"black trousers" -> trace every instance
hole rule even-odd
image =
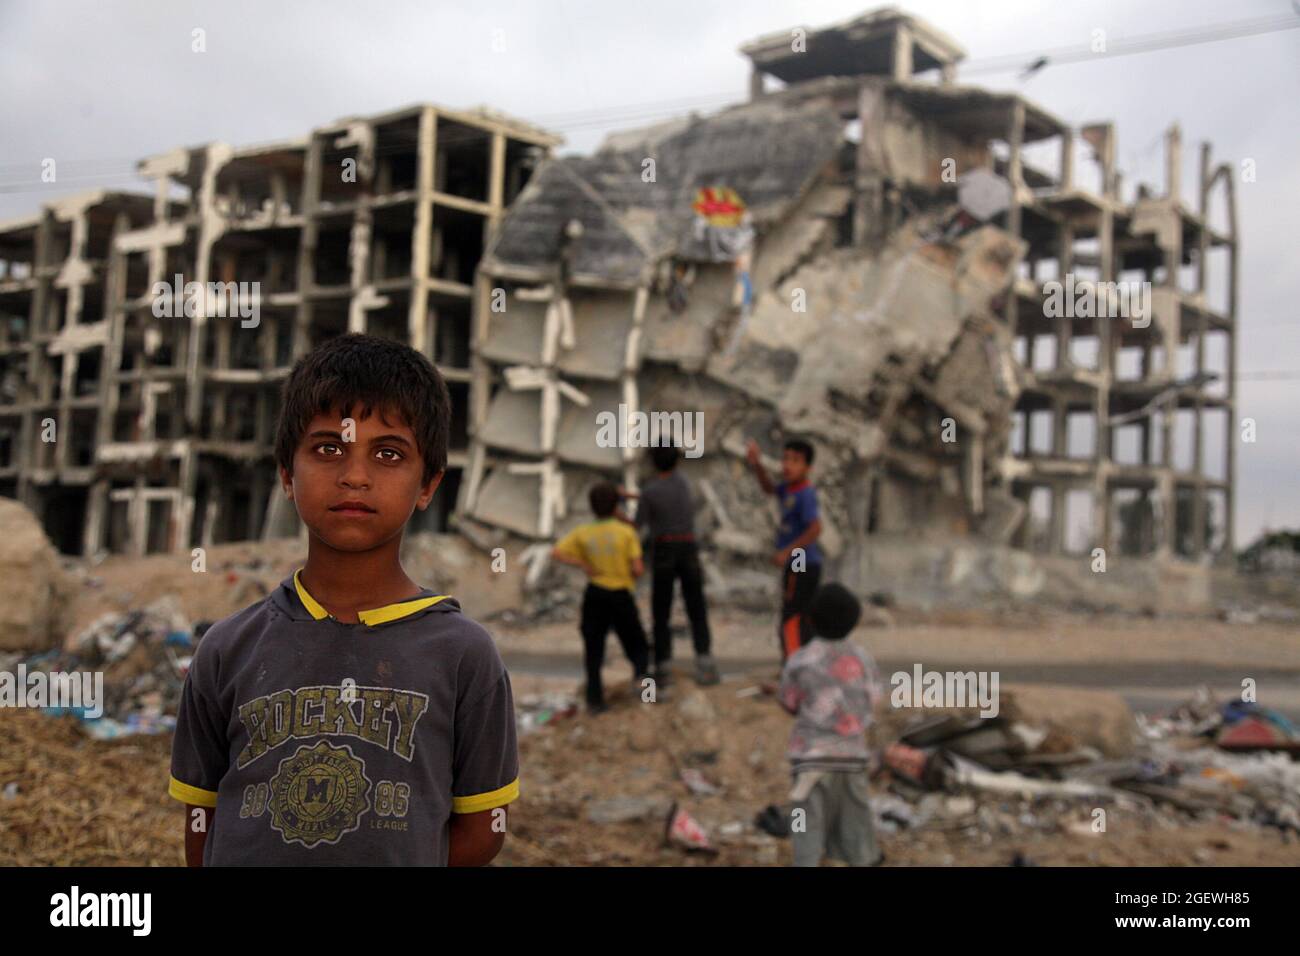
[[[821,564],[806,564],[802,571],[793,570],[793,558],[786,566],[783,573],[781,619],[778,632],[782,663],[792,654],[812,639],[812,626],[809,612],[811,603],[820,581],[822,568]]]
[[[669,622],[676,580],[680,580],[682,592],[691,629],[694,648],[697,656],[710,654],[711,642],[706,605],[703,589],[703,577],[697,544],[691,540],[653,543],[652,562],[652,602],[655,658],[656,668],[665,665],[672,657],[671,637]]]
[[[648,646],[633,593],[624,589],[612,590],[588,584],[583,599],[581,623],[587,679],[586,694],[588,704],[603,704],[603,688],[601,676],[606,640],[609,629],[613,628],[624,651],[638,677],[647,672]]]

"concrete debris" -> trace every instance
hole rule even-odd
[[[913,811],[891,810],[882,817],[896,826],[925,827],[945,815],[934,800],[937,793],[966,793],[961,805],[945,805],[948,816],[963,816],[976,809],[968,801],[1019,799],[1022,808],[1017,819],[991,812],[979,802],[980,824],[996,833],[1051,826],[1052,815],[1032,812],[1029,807],[1050,806],[1065,814],[1069,806],[1120,806],[1154,816],[1172,810],[1195,817],[1225,817],[1260,826],[1294,831],[1300,818],[1300,769],[1269,736],[1264,748],[1275,752],[1251,755],[1225,752],[1222,731],[1257,721],[1269,723],[1277,733],[1289,732],[1285,718],[1250,706],[1229,705],[1217,710],[1205,691],[1159,722],[1136,721],[1140,736],[1104,734],[1100,740],[1110,745],[1108,757],[1096,749],[1084,747],[1062,725],[1093,735],[1113,719],[1105,695],[1063,699],[1060,715],[1046,708],[1035,714],[1024,688],[1017,688],[1004,709],[1012,715],[983,719],[958,713],[917,720],[883,751],[883,764],[895,796],[917,803]],[[1062,825],[1071,832],[1089,832],[1076,820]],[[1055,689],[1045,688],[1046,699],[1054,699]],[[1124,749],[1113,746],[1123,740],[1130,741]],[[893,796],[882,806],[894,808]]]

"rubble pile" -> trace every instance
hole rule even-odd
[[[72,708],[44,707],[45,712],[57,715],[70,712],[80,719],[86,732],[99,740],[139,733],[160,733],[172,730],[183,684],[197,641],[210,622],[199,622],[192,627],[175,598],[168,595],[134,611],[104,613],[68,641],[64,648],[0,662],[0,670],[11,670],[21,662],[27,674],[87,672],[103,674],[103,699]]]
[[[1236,852],[1295,859],[1300,801],[1300,766],[1280,751],[1244,755],[1223,749],[1207,726],[1184,726],[1177,714],[1155,721],[1135,721],[1119,697],[1098,692],[1063,692],[1060,711],[1074,730],[1034,698],[1053,699],[1050,687],[1004,690],[1002,713],[985,719],[970,711],[887,710],[873,734],[872,805],[887,859],[893,863],[955,864],[1107,863],[1117,865],[1224,862]],[[629,691],[603,716],[544,722],[520,739],[529,796],[513,817],[506,861],[527,864],[775,865],[788,862],[789,780],[784,752],[790,721],[754,678],[739,684],[731,678],[715,689],[675,688],[650,707]],[[1120,710],[1126,715],[1123,735],[1116,730]]]
[[[881,778],[887,793],[876,809],[884,832],[933,825],[967,827],[984,838],[1028,829],[1055,828],[1077,833],[1105,832],[1107,808],[1155,826],[1178,826],[1185,818],[1300,832],[1300,767],[1283,752],[1295,744],[1281,739],[1274,748],[1259,742],[1261,753],[1248,757],[1224,751],[1236,750],[1234,730],[1257,722],[1286,724],[1285,718],[1260,708],[1231,704],[1204,715],[1204,692],[1197,701],[1179,709],[1173,717],[1133,723],[1142,729],[1132,755],[1114,759],[1058,730],[1032,726],[1004,716],[984,719],[947,715],[921,721],[905,730],[883,753]]]

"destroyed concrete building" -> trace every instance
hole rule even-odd
[[[0,277],[0,309],[6,316],[3,491],[34,505],[64,550],[182,549],[203,541],[293,532],[294,517],[277,508],[267,441],[277,387],[293,358],[328,334],[356,328],[404,337],[447,371],[460,420],[443,506],[465,531],[547,540],[585,516],[585,489],[603,477],[636,486],[643,449],[602,439],[602,413],[702,414],[703,455],[684,464],[707,508],[700,527],[713,548],[742,557],[767,551],[766,504],[744,471],[745,440],[757,439],[774,465],[782,439],[798,433],[815,443],[827,550],[850,579],[870,580],[884,541],[980,541],[1012,553],[1107,553],[1207,560],[1232,551],[1237,235],[1233,177],[1202,145],[1193,205],[1183,201],[1180,130],[1168,129],[1164,188],[1123,189],[1111,123],[1074,128],[1018,94],[956,84],[962,48],[925,22],[889,8],[825,28],[785,31],[743,46],[753,74],[749,103],[610,136],[593,155],[528,160],[557,141],[526,125],[419,109],[319,130],[304,142],[248,151],[213,146],[156,157],[141,168],[160,183],[153,205],[110,195],[0,230],[0,257],[32,266]],[[261,337],[209,320],[147,332],[149,284],[177,272],[228,281],[260,277],[264,287]],[[39,451],[41,418],[71,416],[74,450]],[[357,191],[321,173],[354,155],[368,185]],[[466,151],[442,160],[453,125]],[[190,190],[187,203],[171,199],[169,182]],[[73,297],[104,275],[103,292]],[[97,350],[93,375],[77,359]]]
[[[752,101],[717,113],[609,137],[595,155],[548,160],[509,212],[481,267],[505,301],[477,303],[476,365],[493,385],[477,392],[462,509],[467,518],[542,538],[582,517],[585,487],[602,475],[636,483],[639,449],[599,447],[599,414],[615,407],[704,414],[707,455],[685,465],[708,501],[713,544],[743,553],[766,552],[764,507],[743,468],[743,444],[755,437],[775,462],[783,436],[812,437],[830,553],[842,561],[867,560],[875,537],[967,536],[1052,553],[1090,549],[1194,558],[1231,549],[1236,237],[1232,176],[1203,149],[1194,211],[1181,200],[1179,129],[1168,132],[1165,190],[1123,200],[1111,124],[1074,129],[1021,96],[953,84],[960,47],[915,18],[885,9],[823,30],[785,31],[742,48],[753,64]],[[1227,288],[1217,308],[1210,304],[1206,263],[1215,249],[1227,255]],[[1146,314],[1113,315],[1117,291],[1151,286]],[[1213,415],[1220,419],[1225,462],[1207,468],[1204,436]],[[1227,227],[1211,227],[1208,209],[1215,189],[1227,200]],[[1175,426],[1191,425],[1186,462],[1175,459]],[[981,197],[1002,182],[1005,208],[980,211]],[[1217,337],[1224,362],[1211,371],[1205,349]],[[1049,307],[1054,281],[1071,300],[1065,310]],[[1031,149],[1056,161],[1054,170],[1026,161]],[[711,217],[717,208],[734,215],[720,227]]]
[[[473,282],[485,240],[542,155],[561,140],[534,127],[488,111],[460,112],[425,105],[329,124],[299,139],[238,150],[222,143],[180,149],[141,161],[138,173],[154,185],[153,196],[99,191],[49,202],[37,216],[0,225],[0,493],[20,500],[38,515],[55,545],[68,554],[186,552],[193,546],[293,533],[298,520],[278,488],[271,451],[279,388],[295,359],[320,341],[346,331],[363,331],[407,341],[435,360],[448,382],[455,406],[449,473],[433,506],[419,516],[427,528],[443,529],[452,510],[467,448]]]

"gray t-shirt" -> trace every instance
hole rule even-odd
[[[647,529],[652,540],[665,535],[685,535],[694,533],[693,504],[689,482],[675,469],[667,478],[656,478],[649,481],[641,492],[637,513],[637,524]]]
[[[302,588],[295,573],[261,601],[211,626],[199,644],[183,689],[174,738],[169,793],[180,801],[215,808],[204,854],[204,865],[446,865],[450,814],[479,812],[504,806],[519,795],[516,727],[510,680],[490,634],[462,614],[456,601],[424,589],[413,599],[359,613],[363,623],[347,624],[334,619]]]

